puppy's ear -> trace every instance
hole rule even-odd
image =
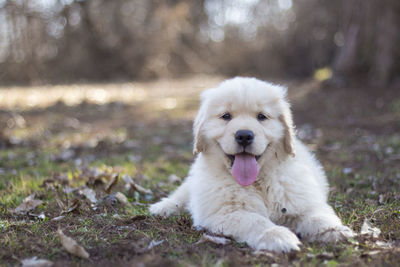
[[[204,100],[203,99],[198,112],[198,113],[194,121],[193,127],[194,141],[193,154],[197,154],[204,151],[206,148],[206,144],[203,131],[203,127],[206,117],[206,104]]]
[[[284,130],[283,145],[285,152],[294,157],[295,156],[294,145],[293,146],[294,138],[294,131],[293,126],[292,115],[290,109],[290,104],[284,100],[282,104],[282,108],[283,112],[279,117],[279,119],[283,125],[284,126]]]

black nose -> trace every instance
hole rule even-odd
[[[250,145],[253,142],[254,138],[254,134],[252,131],[248,130],[240,130],[235,133],[235,139],[238,144],[244,146]]]

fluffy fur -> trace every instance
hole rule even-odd
[[[150,212],[155,215],[166,216],[178,213],[186,208],[193,218],[194,226],[204,228],[215,233],[233,237],[240,242],[245,242],[254,249],[263,249],[278,252],[286,252],[299,249],[300,242],[298,236],[311,241],[316,240],[327,242],[333,242],[353,236],[353,232],[341,222],[327,202],[328,192],[328,184],[323,168],[307,148],[294,135],[290,106],[286,99],[286,88],[252,78],[243,78],[239,77],[225,81],[216,88],[205,91],[201,97],[201,105],[194,123],[194,152],[197,156],[188,176],[180,187],[168,197],[150,206]],[[232,176],[231,160],[227,157],[244,151],[259,156],[258,161],[259,171],[256,182],[249,186],[240,186]],[[235,140],[234,136],[237,131],[243,129],[254,131],[254,141],[250,146],[240,147]],[[221,118],[226,111],[232,115],[232,119],[228,121]],[[268,120],[259,120],[256,116],[261,113],[267,116]]]

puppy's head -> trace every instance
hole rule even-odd
[[[235,78],[223,82],[217,88],[209,89],[202,94],[200,109],[194,123],[194,153],[202,153],[206,156],[210,156],[217,161],[222,161],[226,168],[230,170],[238,183],[243,186],[251,185],[257,178],[258,172],[268,154],[274,154],[278,148],[286,154],[294,156],[293,145],[293,128],[290,107],[286,99],[286,89],[282,87],[251,78]]]

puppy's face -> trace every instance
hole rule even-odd
[[[262,159],[268,153],[273,153],[271,148],[280,145],[286,153],[293,154],[292,143],[292,122],[288,104],[285,100],[285,89],[259,80],[248,78],[235,78],[222,83],[219,87],[205,91],[202,95],[202,103],[194,124],[195,140],[195,153],[203,152],[207,155],[213,156],[222,161],[226,168],[230,170],[238,183],[243,186],[251,185],[257,178],[258,172],[262,165]]]

